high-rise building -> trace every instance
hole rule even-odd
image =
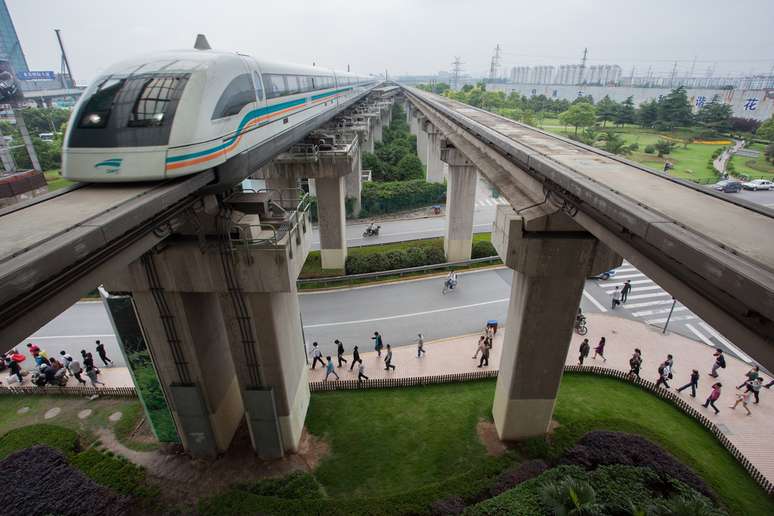
[[[0,0],[0,59],[5,59],[9,61],[16,73],[29,71],[27,63],[5,0]]]

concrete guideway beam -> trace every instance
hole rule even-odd
[[[498,436],[503,440],[518,440],[544,434],[549,428],[577,312],[586,278],[591,274],[606,270],[621,263],[620,257],[591,235],[583,230],[561,212],[546,215],[540,212],[522,217],[506,206],[499,206],[493,234],[493,243],[504,262],[514,270],[508,314],[509,323],[505,329],[500,368],[493,406],[493,414]],[[542,231],[527,231],[528,226],[550,228]]]
[[[448,166],[448,178],[446,212],[447,225],[444,240],[444,249],[448,261],[457,261],[470,259],[473,234],[473,224],[478,171],[471,161],[466,158],[461,152],[444,140],[441,150],[441,158]]]

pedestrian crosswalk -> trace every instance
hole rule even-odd
[[[476,207],[493,207],[499,205],[509,205],[508,201],[502,197],[495,198],[489,197],[490,198],[481,199],[476,201]]]
[[[630,264],[624,261],[622,266],[616,269],[616,275],[608,280],[597,279],[595,282],[599,289],[593,289],[596,297],[586,289],[583,296],[601,312],[611,312],[642,321],[647,324],[663,328],[667,323],[670,330],[679,332],[703,342],[709,346],[724,348],[746,362],[753,363],[752,359],[726,339],[716,330],[683,305],[670,294]],[[611,303],[616,287],[621,288],[628,279],[632,288],[625,303],[612,311]]]

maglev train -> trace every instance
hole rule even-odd
[[[87,88],[73,111],[65,137],[62,158],[62,175],[68,179],[87,182],[120,182],[161,180],[195,173],[208,169],[241,179],[267,160],[268,153],[256,151],[268,140],[287,147],[303,128],[313,128],[334,115],[333,111],[356,100],[376,84],[376,79],[319,67],[287,64],[258,60],[245,55],[220,51],[191,49],[158,53],[120,63],[110,68]]]

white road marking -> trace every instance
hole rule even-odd
[[[621,279],[634,278],[645,277],[645,275],[641,273],[636,273],[634,274],[627,274],[621,275],[617,274],[615,275],[615,279]]]
[[[649,290],[656,290],[661,289],[661,287],[657,285],[653,285],[651,286],[640,286],[635,289],[632,289],[632,292],[636,290],[636,292],[644,291]],[[605,292],[609,295],[612,294],[616,291],[614,290],[609,290]]]
[[[655,315],[662,314],[667,314],[671,311],[671,307],[669,308],[659,309],[634,312],[631,315],[635,317],[642,317]],[[675,306],[673,312],[685,311],[689,309],[684,306]]]
[[[661,292],[657,293],[653,293],[636,295],[631,295],[626,299],[641,299],[659,297],[670,296],[670,294],[666,292]]]
[[[583,296],[587,298],[596,308],[602,312],[607,312],[607,309],[593,297],[590,293],[585,290],[583,292]]]
[[[697,319],[696,315],[683,315],[681,316],[672,316],[669,321],[672,322],[683,320],[688,320]],[[648,324],[658,324],[667,322],[667,317],[662,318],[652,319],[644,321]]]
[[[714,337],[723,344],[742,360],[749,364],[754,361],[747,355],[738,348],[732,344],[720,334],[713,328],[705,322],[701,322],[700,326]]]
[[[716,345],[706,338],[706,336],[695,328],[694,326],[689,323],[686,323],[685,326],[695,335],[703,342],[707,345],[711,347],[716,347]]]
[[[661,300],[651,301],[633,304],[625,304],[624,307],[628,309],[633,309],[642,308],[650,306],[667,305],[673,302],[670,298],[670,300]]]
[[[413,313],[358,320],[323,323],[304,325],[304,328],[314,328],[347,325],[357,324],[396,319],[419,316],[455,310],[458,310],[499,303],[508,302],[510,298],[501,299],[465,305],[419,312]]]
[[[635,268],[619,268],[615,270],[617,273],[630,272],[640,272]]]
[[[598,285],[602,288],[613,288],[617,286],[623,286],[624,282],[612,283],[603,282],[598,282]],[[639,280],[629,281],[633,285],[638,285],[650,283],[654,283],[653,280],[647,279],[643,280]]]

